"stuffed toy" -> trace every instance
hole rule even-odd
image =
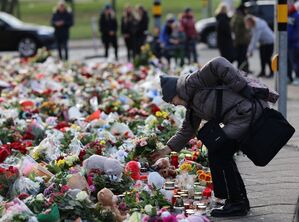
[[[159,174],[166,178],[170,177],[175,178],[177,174],[177,172],[174,166],[171,166],[169,159],[166,156],[165,158],[161,158],[157,160],[153,166],[154,169],[159,172]]]
[[[149,172],[148,179],[148,185],[153,186],[157,187],[155,188],[161,189],[163,186],[165,182],[165,180],[159,173],[155,172],[151,172],[150,174]]]
[[[88,172],[93,169],[97,169],[106,174],[107,175],[112,175],[117,177],[117,179],[121,179],[123,170],[123,165],[118,160],[102,156],[98,155],[92,155],[87,159],[83,161],[83,168]]]
[[[110,211],[115,215],[116,221],[117,222],[121,222],[125,220],[126,218],[126,216],[121,215],[117,205],[117,196],[115,196],[111,190],[106,188],[104,188],[98,192],[97,195],[98,203],[105,209]]]
[[[130,174],[131,178],[134,180],[139,180],[140,178],[140,170],[141,166],[139,162],[135,161],[131,161],[127,163],[125,167],[125,172],[129,174]]]

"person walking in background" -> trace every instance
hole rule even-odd
[[[64,1],[60,1],[57,6],[55,11],[52,16],[51,23],[55,30],[55,36],[57,44],[58,51],[59,57],[62,60],[68,60],[68,50],[69,30],[70,28],[73,24],[73,16],[69,9],[66,8],[66,5]],[[64,49],[64,57],[62,52]]]
[[[299,14],[295,5],[293,4],[289,4],[289,8],[288,13],[289,14],[288,21],[288,73],[289,81],[294,83],[295,85],[299,85]],[[294,70],[296,77],[294,81],[293,82],[293,78],[292,74]]]
[[[270,74],[266,77],[271,77],[273,76],[273,72],[271,66],[271,58],[273,53],[274,45],[274,34],[266,22],[262,19],[251,15],[247,15],[245,18],[245,24],[247,28],[251,30],[251,39],[247,52],[247,56],[250,57],[253,55],[253,52],[256,47],[257,43],[259,43],[259,47],[261,64],[261,71],[258,76],[259,77],[265,77],[266,75],[265,71],[266,65],[267,64],[268,65],[270,70]]]
[[[113,10],[111,5],[107,4],[109,5],[106,5],[103,11],[100,16],[99,23],[99,29],[101,33],[102,37],[102,41],[105,47],[105,57],[108,58],[108,54],[110,43],[113,46],[115,54],[115,59],[118,60],[118,52],[117,35],[117,31],[118,25],[117,27],[117,22],[114,10]]]
[[[228,16],[228,12],[227,7],[224,3],[220,4],[216,10],[216,23],[217,41],[217,45],[220,52],[220,55],[228,60],[228,61],[233,62],[234,60],[234,50],[232,37],[231,33],[230,23],[230,19]]]
[[[141,46],[145,44],[148,32],[149,22],[149,17],[147,12],[144,8],[143,6],[139,6],[138,5],[137,10],[139,16],[139,20],[138,27],[136,35],[137,41],[137,54],[140,54]]]
[[[189,64],[191,63],[191,56],[192,54],[194,64],[195,63],[197,63],[198,58],[196,49],[197,33],[195,27],[195,19],[193,14],[191,8],[186,8],[184,14],[181,16],[180,20],[181,26],[184,32],[186,37],[185,46],[185,55],[187,56]]]
[[[238,64],[238,68],[246,72],[249,72],[249,65],[247,57],[247,51],[250,40],[250,33],[248,29],[246,28],[244,20],[245,16],[245,7],[241,4],[236,10],[235,14],[234,15],[231,20],[231,28],[234,35],[234,44],[236,55],[236,59]]]
[[[128,61],[132,61],[130,60],[135,57],[136,53],[136,34],[138,26],[138,22],[135,15],[133,10],[132,7],[129,6],[125,8],[123,16],[121,20],[121,30],[127,50],[127,57]]]

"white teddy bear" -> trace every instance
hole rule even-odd
[[[114,159],[98,155],[92,155],[87,159],[83,161],[83,167],[87,172],[91,170],[92,169],[97,169],[103,172],[107,175],[115,176],[118,178],[116,179],[121,179],[124,167],[120,162],[119,160]]]

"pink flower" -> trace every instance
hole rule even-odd
[[[143,141],[142,139],[139,143],[139,145],[142,147],[147,145],[147,141],[143,139]]]
[[[142,222],[148,222],[150,218],[147,214],[146,217],[145,215],[142,219]]]

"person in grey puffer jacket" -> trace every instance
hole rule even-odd
[[[273,53],[274,47],[274,33],[263,19],[250,15],[249,15],[245,17],[245,23],[247,28],[251,30],[252,37],[250,43],[248,47],[247,54],[250,58],[253,54],[253,52],[256,47],[257,43],[259,43],[259,47],[261,64],[261,71],[259,75],[257,76],[261,77],[265,77],[266,75],[265,71],[266,65],[268,65],[270,70],[270,74],[266,77],[271,77],[273,76],[273,72],[271,66],[271,58]]]
[[[227,200],[222,209],[213,209],[211,215],[215,217],[236,216],[245,216],[250,208],[244,184],[233,158],[234,153],[238,150],[238,145],[244,135],[248,132],[252,118],[253,111],[255,113],[254,118],[258,118],[262,113],[263,108],[268,106],[267,101],[260,100],[262,107],[257,105],[255,110],[252,106],[253,91],[246,80],[243,76],[240,70],[236,69],[229,61],[222,57],[218,57],[210,61],[202,67],[199,71],[179,77],[161,76],[162,99],[166,102],[176,105],[184,105],[187,109],[185,119],[180,130],[167,142],[167,146],[163,149],[155,152],[152,156],[153,160],[161,158],[173,151],[179,151],[184,148],[190,139],[194,138],[199,127],[201,120],[210,120],[214,118],[216,114],[216,92],[219,88],[223,89],[222,106],[223,123],[224,125],[223,130],[227,137],[233,141],[233,145],[221,147],[217,152],[209,153],[208,157],[213,180],[215,197]],[[230,111],[226,112],[231,107]]]

